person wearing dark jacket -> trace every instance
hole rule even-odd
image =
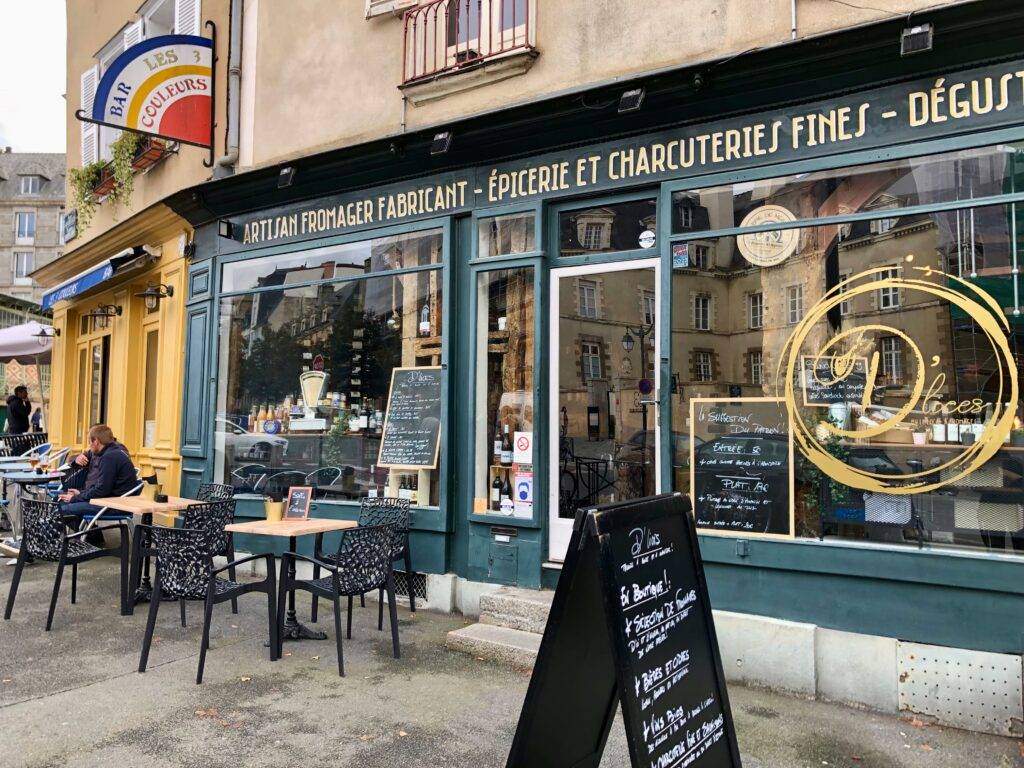
[[[101,508],[90,502],[97,498],[120,496],[129,491],[138,483],[136,471],[126,448],[115,439],[111,429],[103,424],[93,426],[88,432],[89,450],[76,457],[73,463],[80,468],[65,485],[66,490],[59,496],[63,514],[83,516],[98,513]]]
[[[11,434],[19,434],[28,432],[30,428],[30,417],[32,409],[28,396],[27,387],[19,386],[14,389],[14,394],[7,398],[7,432]]]

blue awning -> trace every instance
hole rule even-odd
[[[42,298],[41,305],[43,310],[50,309],[58,302],[68,300],[82,294],[109,279],[126,266],[137,261],[142,257],[148,256],[147,252],[139,246],[127,250],[110,259],[104,263],[88,270],[44,293]]]

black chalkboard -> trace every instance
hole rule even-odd
[[[691,430],[690,485],[697,527],[726,535],[782,537],[789,538],[794,535],[793,502],[794,472],[792,437],[787,409],[782,398],[759,397],[734,399],[696,398],[691,400]]]
[[[799,386],[803,394],[803,405],[808,406],[826,406],[838,403],[862,403],[867,384],[868,361],[866,357],[857,357],[852,360],[848,371],[841,375],[834,370],[833,358],[829,356],[823,357],[802,356]],[[875,386],[875,391],[881,394],[881,387]]]
[[[410,367],[393,369],[383,432],[377,462],[377,466],[404,469],[428,469],[437,467],[439,447],[442,395],[442,369],[438,367]]]
[[[621,705],[633,768],[741,768],[741,764],[696,535],[687,498],[677,494],[630,501],[579,512],[506,767],[510,768],[598,768],[617,705]]]
[[[311,503],[313,488],[308,486],[293,486],[288,489],[283,519],[288,520],[302,520],[307,519]]]

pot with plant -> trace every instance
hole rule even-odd
[[[267,522],[278,522],[282,520],[284,509],[284,494],[283,490],[278,489],[269,492],[264,497],[264,502]]]

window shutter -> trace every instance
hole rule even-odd
[[[123,41],[125,50],[126,50],[144,40],[143,25],[142,19],[128,25],[123,33]]]
[[[97,160],[98,138],[98,126],[91,123],[81,122],[80,126],[81,132],[81,161],[83,166]],[[98,74],[97,66],[95,65],[81,74],[81,109],[87,114],[91,113],[96,93]]]
[[[201,23],[201,5],[200,0],[175,0],[175,33],[181,35],[199,35]]]

